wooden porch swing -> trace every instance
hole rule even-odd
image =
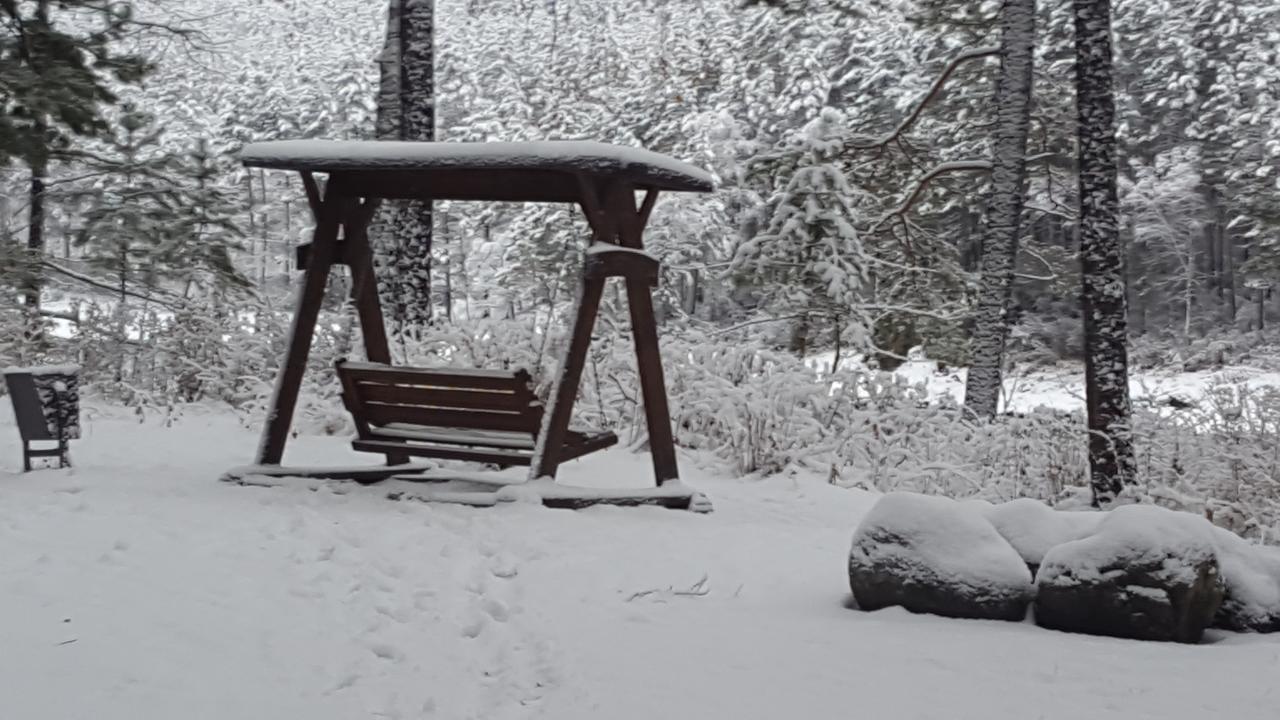
[[[712,178],[698,168],[657,153],[593,142],[470,143],[300,140],[250,144],[241,153],[245,166],[299,171],[316,224],[312,242],[298,248],[299,267],[304,269],[292,330],[254,467],[230,470],[224,478],[253,485],[252,478],[296,476],[374,482],[389,478],[446,481],[450,473],[429,472],[410,463],[411,457],[477,461],[502,467],[530,466],[526,481],[494,480],[492,486],[520,484],[535,488],[544,504],[568,508],[600,503],[709,509],[704,496],[680,484],[651,294],[658,281],[658,261],[643,252],[642,232],[660,191],[709,192]],[[376,286],[367,227],[382,199],[573,203],[581,207],[592,230],[571,336],[546,408],[532,394],[527,371],[393,367]],[[603,491],[559,485],[554,482],[560,463],[616,444],[615,434],[569,428],[604,283],[615,276],[625,282],[655,481],[654,487]],[[354,449],[384,454],[387,466],[359,468],[289,468],[281,463],[331,266],[348,265],[352,276],[351,295],[361,326],[367,362],[340,361],[336,370],[357,428]],[[470,484],[486,484],[474,474],[456,474]],[[327,173],[323,188],[314,173]],[[491,497],[472,504],[493,504]],[[636,192],[645,192],[638,206]]]

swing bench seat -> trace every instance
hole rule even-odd
[[[409,456],[480,462],[505,467],[531,465],[545,407],[532,392],[530,374],[524,370],[508,371],[446,368],[440,369],[393,367],[385,364],[339,360],[336,369],[342,385],[342,398],[355,423],[358,434],[352,443],[354,450],[384,454],[392,464],[407,462]],[[559,455],[561,463],[617,444],[615,433],[570,429]]]

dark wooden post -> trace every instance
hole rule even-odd
[[[351,271],[352,281],[351,298],[357,310],[367,359],[372,362],[390,363],[391,359],[374,270],[374,260],[368,236],[368,227],[380,203],[377,199],[367,199],[343,228],[345,259]]]
[[[377,286],[373,254],[368,236],[368,227],[377,211],[380,201],[371,197],[360,205],[343,228],[343,257],[351,271],[352,283],[350,297],[357,310],[367,361],[390,364],[391,360],[388,341]],[[402,453],[389,453],[385,455],[387,465],[399,465],[409,463],[411,457]]]
[[[278,465],[282,458],[306,365],[330,270],[335,259],[339,229],[353,210],[353,201],[326,192],[325,200],[319,199],[310,176],[303,177],[318,220],[297,301],[289,344],[280,370],[256,460],[260,465]]]
[[[657,484],[679,478],[662,362],[659,348],[655,316],[650,288],[636,278],[625,279],[638,371],[644,403],[651,455]],[[636,209],[633,186],[619,184],[611,188],[606,204],[606,212],[616,219],[619,240],[624,247],[643,250],[642,233],[657,195],[652,189],[648,192],[640,209]]]
[[[571,337],[552,393],[551,404],[538,439],[530,469],[530,478],[555,477],[575,403],[605,282],[603,278],[583,281]]]
[[[660,485],[679,476],[657,335],[656,323],[649,286],[640,277],[625,277],[626,288],[656,484]],[[585,277],[570,341],[553,394],[552,405],[544,423],[531,467],[531,478],[555,476],[577,393],[605,280],[602,276]],[[650,191],[639,209],[635,206],[633,186],[617,181],[603,186],[581,180],[582,208],[593,230],[593,240],[642,250],[642,231],[656,198],[656,192]]]

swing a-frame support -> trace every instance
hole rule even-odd
[[[462,143],[282,141],[249,145],[241,157],[247,166],[299,171],[316,224],[312,241],[297,251],[303,273],[292,328],[254,467],[229,471],[226,479],[257,485],[256,479],[298,476],[359,481],[449,479],[449,473],[410,463],[411,456],[477,460],[501,466],[529,465],[526,485],[539,492],[544,505],[578,507],[599,502],[707,509],[705,498],[680,484],[651,292],[658,281],[658,262],[643,251],[643,231],[660,191],[708,192],[712,179],[697,168],[656,153],[590,142]],[[462,370],[436,371],[393,368],[367,231],[379,203],[386,199],[542,202],[569,203],[580,206],[592,231],[571,333],[547,407],[529,407],[520,373]],[[611,277],[625,283],[654,477],[653,488],[600,491],[554,484],[561,462],[617,442],[611,433],[584,433],[571,429],[570,423],[604,287]],[[353,412],[360,435],[355,448],[385,454],[385,467],[292,469],[281,465],[328,279],[335,264],[350,268],[351,299],[357,311],[368,363],[339,366],[347,406]],[[417,494],[424,499],[460,499],[455,491],[435,498],[429,490]],[[474,486],[488,483],[474,474],[454,474]],[[528,446],[511,438],[522,431],[528,435]],[[427,428],[405,431],[405,419]],[[477,504],[492,504],[492,488]],[[327,182],[318,183],[315,173],[326,173]]]

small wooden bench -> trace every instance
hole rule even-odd
[[[410,456],[473,461],[505,467],[530,465],[542,423],[544,408],[532,392],[530,375],[525,371],[403,368],[374,363],[339,360],[336,369],[342,385],[342,400],[355,421],[357,437],[352,444],[355,450],[385,454],[392,465],[407,462]],[[616,444],[617,438],[614,433],[570,430],[558,457],[563,462]]]
[[[31,460],[35,457],[57,457],[59,468],[71,466],[67,442],[80,436],[78,405],[78,383],[76,379],[77,367],[8,368],[3,371],[22,442],[24,473],[32,470]],[[32,447],[32,443],[57,443],[52,447]]]

